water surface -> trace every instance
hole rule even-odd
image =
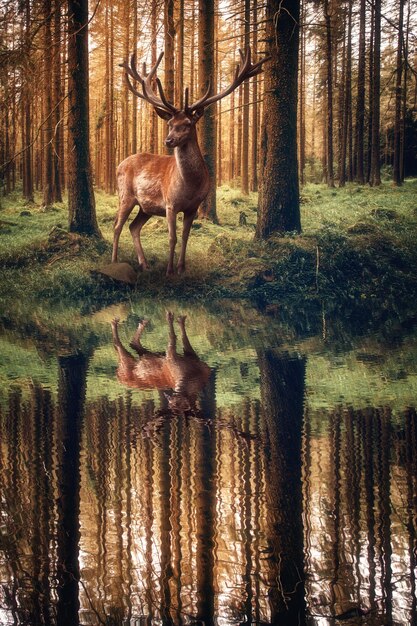
[[[327,320],[311,329],[305,318],[298,328],[235,306],[219,315],[201,307],[187,308],[171,302],[172,318],[162,307],[150,303],[128,307],[116,307],[87,318],[76,318],[71,331],[56,329],[37,338],[23,330],[4,331],[1,337],[0,472],[1,506],[0,563],[0,624],[87,624],[129,625],[155,624],[416,624],[417,424],[415,408],[417,342],[413,330],[393,326],[379,334],[353,336]]]

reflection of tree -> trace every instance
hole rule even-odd
[[[303,624],[305,619],[303,575],[303,537],[302,514],[301,461],[301,438],[302,428],[305,370],[305,361],[301,359],[290,359],[270,351],[258,352],[258,359],[261,377],[261,391],[262,413],[267,442],[266,479],[266,492],[269,511],[268,536],[270,547],[271,588],[269,594],[271,610],[271,621],[275,624]]]
[[[207,426],[202,424],[199,430],[197,442],[197,453],[195,475],[196,500],[195,505],[196,509],[197,539],[196,543],[197,585],[197,607],[198,619],[203,621],[205,625],[210,626],[214,623],[214,545],[216,510],[216,439],[215,430],[212,425]],[[215,371],[212,371],[208,383],[204,389],[201,401],[201,410],[203,417],[209,420],[214,418],[216,413],[215,386]]]
[[[80,578],[79,559],[79,551],[80,529],[79,525],[80,503],[80,451],[83,415],[86,386],[87,359],[82,353],[58,358],[59,370],[58,394],[60,429],[58,463],[59,488],[57,544],[58,568],[58,587],[57,620],[60,626],[74,626],[79,623],[79,582]]]
[[[415,518],[416,512],[416,459],[417,455],[415,411],[410,409],[404,416],[393,416],[389,408],[367,408],[363,410],[341,408],[320,414],[320,434],[306,434],[310,439],[308,446],[314,452],[304,459],[309,466],[303,474],[310,483],[305,502],[307,537],[308,562],[311,573],[308,584],[309,605],[315,604],[315,611],[323,615],[341,616],[346,619],[360,617],[369,610],[373,623],[416,623],[415,577],[416,549]],[[406,556],[406,544],[410,550]]]

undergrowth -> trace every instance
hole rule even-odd
[[[154,297],[203,300],[222,298],[249,298],[266,308],[308,302],[315,304],[325,301],[335,307],[354,302],[362,307],[397,310],[413,306],[416,288],[417,269],[415,243],[417,216],[417,180],[408,180],[402,187],[396,188],[387,183],[378,188],[349,185],[342,189],[329,189],[325,186],[310,184],[303,188],[301,199],[303,234],[287,233],[261,242],[254,240],[257,198],[253,192],[247,198],[236,189],[224,186],[218,192],[218,225],[199,219],[193,225],[187,252],[187,272],[181,277],[165,278],[168,247],[167,227],[164,218],[152,218],[142,231],[143,246],[150,265],[149,272],[139,274],[134,289],[101,276],[96,270],[110,262],[113,220],[117,209],[117,198],[96,191],[97,215],[103,239],[93,239],[67,233],[67,210],[64,203],[43,210],[39,197],[34,205],[26,205],[17,192],[3,200],[0,212],[0,259],[1,269],[0,304],[3,311],[11,311],[30,302],[72,305],[85,312],[119,300],[150,295]],[[138,269],[127,225],[120,240],[120,258]],[[179,218],[178,229],[180,236],[181,222]]]

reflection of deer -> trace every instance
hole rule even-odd
[[[151,352],[142,346],[141,337],[148,321],[144,321],[139,324],[130,346],[137,352],[140,358],[135,358],[121,343],[118,333],[118,319],[112,320],[112,330],[114,345],[118,353],[119,361],[117,377],[120,382],[128,386],[140,389],[156,389],[160,391],[174,392],[168,396],[169,408],[175,411],[194,410],[198,396],[209,379],[210,369],[208,365],[201,361],[190,344],[185,328],[185,316],[178,317],[178,323],[180,327],[183,346],[183,355],[177,354],[173,313],[167,312],[167,319],[169,330],[169,338],[166,353]]]

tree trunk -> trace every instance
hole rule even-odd
[[[364,169],[364,144],[365,98],[365,39],[366,17],[366,0],[361,0],[360,9],[360,25],[359,40],[358,63],[357,94],[356,113],[355,132],[354,165],[354,175],[358,183],[364,184],[365,180]]]
[[[179,0],[178,32],[177,56],[176,77],[176,103],[182,108],[183,104],[184,86],[184,0]]]
[[[400,172],[401,180],[403,183],[405,176],[405,127],[407,111],[407,97],[408,75],[408,63],[407,63],[409,47],[410,22],[411,6],[411,1],[408,5],[405,40],[405,44],[404,57],[406,61],[404,68],[403,98],[402,107],[403,112],[400,133]]]
[[[164,7],[164,19],[165,41],[164,60],[165,58],[165,87],[164,91],[167,98],[168,102],[173,103],[174,101],[175,79],[174,74],[174,61],[175,39],[174,14],[174,0],[166,0]],[[174,149],[166,147],[165,150],[167,154],[172,154]]]
[[[68,0],[68,86],[69,94],[68,117],[69,146],[68,159],[68,189],[69,227],[70,231],[91,235],[100,236],[96,217],[95,204],[92,182],[89,145],[89,104],[88,61],[88,0]]]
[[[53,50],[54,54],[53,65],[53,101],[54,111],[53,118],[54,122],[53,127],[53,170],[54,192],[54,201],[58,202],[62,202],[61,176],[60,171],[62,164],[60,163],[61,141],[62,136],[60,131],[62,106],[61,102],[62,98],[61,77],[61,5],[59,1],[54,0],[54,41]]]
[[[44,0],[43,5],[44,33],[44,38],[43,42],[44,48],[44,66],[43,64],[44,75],[43,116],[45,124],[44,129],[44,165],[43,196],[43,206],[48,207],[54,203],[54,179],[53,156],[53,126],[54,116],[52,113],[52,83],[51,79],[52,73],[52,38],[51,27],[52,5],[51,0]]]
[[[332,52],[332,33],[331,18],[329,0],[324,0],[324,7],[326,31],[326,60],[327,74],[326,78],[327,94],[327,141],[326,152],[327,174],[327,183],[329,187],[334,187],[333,145],[333,89]]]
[[[304,186],[305,180],[305,143],[306,135],[305,112],[306,81],[305,76],[306,52],[306,0],[302,0],[301,9],[300,44],[300,67],[299,90],[299,166],[300,184]]]
[[[206,111],[199,124],[199,139],[201,151],[207,165],[211,182],[209,194],[201,206],[199,212],[200,217],[208,218],[217,224],[216,201],[216,127],[215,122],[216,106],[211,106]],[[206,91],[208,83],[215,77],[214,49],[214,21],[215,5],[214,0],[199,0],[199,38],[198,71],[200,96]]]
[[[371,169],[371,146],[372,136],[373,114],[373,82],[374,78],[373,63],[374,33],[375,12],[373,4],[371,10],[371,19],[369,45],[369,68],[368,72],[369,82],[369,94],[368,117],[367,132],[368,136],[367,149],[366,178],[366,182],[370,183]]]
[[[233,91],[231,95],[230,113],[229,124],[229,181],[233,182],[235,178],[235,91]]]
[[[131,104],[132,108],[132,146],[131,148],[132,154],[136,154],[138,150],[137,145],[137,97],[132,93],[132,100]],[[133,38],[132,51],[136,51],[137,46],[138,32],[138,6],[137,0],[133,0],[132,8],[133,14]]]
[[[123,80],[122,96],[121,137],[121,160],[130,155],[129,144],[129,90],[126,81]],[[123,37],[123,57],[125,61],[129,61],[129,47],[130,43],[129,38],[130,12],[130,3],[126,1],[123,4],[123,26],[124,30]]]
[[[260,188],[256,237],[263,239],[275,232],[301,231],[297,153],[297,99],[299,24],[300,0],[267,0],[266,52],[272,57],[265,67],[265,82],[264,115],[262,135],[261,170],[263,174]]]
[[[258,191],[258,133],[259,129],[258,98],[258,78],[256,75],[253,79],[253,95],[252,118],[252,133],[251,156],[251,176],[250,189],[255,192]],[[254,60],[257,61],[258,47],[258,26],[257,22],[258,6],[257,0],[253,0],[252,10],[253,20],[252,50]]]
[[[380,70],[381,60],[380,56],[381,40],[381,0],[375,0],[374,5],[374,34],[373,57],[373,71],[372,122],[371,153],[370,183],[373,187],[381,184],[380,169]]]
[[[152,68],[156,64],[157,58],[157,4],[156,0],[152,0],[151,17],[151,64]],[[159,148],[158,141],[158,129],[157,116],[152,106],[150,109],[150,153],[157,153]],[[153,81],[153,87],[155,90],[155,81]]]
[[[403,38],[404,4],[404,0],[399,0],[398,40],[397,45],[396,74],[395,108],[394,135],[394,154],[393,177],[393,181],[395,185],[402,185],[401,168],[401,121],[403,93],[402,92],[402,79],[403,59],[402,50]]]
[[[243,84],[243,101],[242,124],[242,191],[244,195],[248,195],[249,191],[249,108],[249,81],[246,80]],[[244,49],[246,50],[250,45],[250,0],[244,0]]]
[[[352,0],[349,0],[348,10],[347,41],[345,60],[345,71],[343,107],[343,117],[341,141],[339,182],[339,186],[343,187],[346,182],[346,159],[348,151],[348,142],[350,138],[348,136],[351,107],[351,57],[352,27]]]

